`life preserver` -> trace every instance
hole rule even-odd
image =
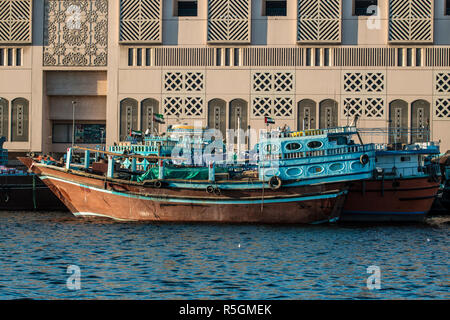
[[[368,155],[366,154],[364,154],[360,156],[360,163],[364,165],[368,164],[370,160]]]
[[[269,185],[272,190],[277,190],[281,187],[282,183],[282,180],[277,176],[272,176],[269,181]]]
[[[220,189],[216,187],[215,189],[214,187],[214,194],[217,196],[219,196],[221,193]]]
[[[210,185],[211,186],[207,186],[206,191],[209,195],[210,194],[214,193],[214,187]]]
[[[161,188],[162,184],[163,183],[159,180],[158,180],[154,182],[154,187],[157,188]]]

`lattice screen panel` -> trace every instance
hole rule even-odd
[[[251,29],[251,21],[250,17],[251,11],[251,0],[208,0],[208,42],[213,43],[222,43],[226,42],[237,43],[249,43],[251,39],[250,31]]]
[[[294,96],[278,95],[273,95],[269,96],[252,96],[252,118],[259,118],[270,117],[276,119],[292,119],[294,115]]]
[[[274,94],[287,93],[293,92],[295,87],[295,80],[294,73],[290,72],[261,72],[257,71],[252,73],[252,92],[257,94],[265,92],[269,92]]]
[[[437,72],[435,78],[435,89],[436,93],[450,93],[450,72]]]
[[[166,96],[163,100],[163,114],[168,118],[203,118],[205,114],[204,98],[199,96]]]
[[[347,93],[381,93],[385,91],[385,77],[384,73],[378,72],[350,72],[344,73],[343,90]]]
[[[297,39],[298,42],[316,42],[339,43],[341,42],[341,23],[342,1],[338,0],[298,0],[298,16]]]
[[[389,15],[389,42],[433,42],[433,15],[434,5],[432,0],[390,0]]]
[[[439,97],[435,99],[435,104],[434,102],[435,108],[435,118],[440,119],[450,119],[450,98],[448,97]]]
[[[205,85],[204,82],[204,73],[200,72],[190,72],[165,72],[163,76],[164,92],[176,92],[180,93],[197,92],[204,92]]]
[[[0,0],[0,43],[32,43],[32,38],[31,26],[32,20],[32,0]]]
[[[345,97],[342,102],[343,108],[343,114],[344,118],[349,118],[353,119],[355,116],[359,116],[360,118],[375,119],[379,119],[384,118],[385,114],[385,100],[380,97]]]
[[[120,0],[120,32],[119,41],[122,43],[162,43],[162,4],[163,0]]]

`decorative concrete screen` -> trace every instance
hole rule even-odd
[[[162,6],[163,0],[120,0],[120,43],[162,43]]]
[[[107,66],[107,61],[108,19],[108,0],[80,0],[76,1],[64,0],[45,0],[44,50],[44,66]]]
[[[436,71],[435,74],[435,97],[434,101],[435,109],[435,118],[442,120],[446,119],[450,119],[450,71]]]
[[[251,39],[250,30],[251,32],[251,21],[250,17],[251,13],[251,0],[208,0],[208,42],[213,43],[249,43]]]
[[[163,75],[163,89],[164,93],[163,102],[163,112],[166,117],[171,118],[203,118],[205,109],[204,106],[204,91],[205,93],[204,73],[202,72],[189,71],[185,72],[175,71],[177,72],[165,72]]]
[[[297,41],[300,42],[311,42],[334,43],[341,43],[341,24],[342,0],[298,0],[298,18]]]
[[[385,99],[382,97],[385,92],[385,74],[381,72],[345,72],[343,76],[343,90],[344,94],[342,103],[343,117],[352,120],[356,115],[363,118],[384,119],[385,113]]]
[[[390,0],[389,5],[389,42],[408,42],[431,43],[433,42],[433,11],[434,9],[433,0]]]
[[[278,119],[292,119],[294,115],[295,95],[294,97],[295,83],[295,77],[293,72],[261,72],[257,71],[252,73],[252,100],[252,117],[255,118],[272,117]]]
[[[32,19],[32,0],[2,0],[0,3],[0,43],[19,43],[28,44],[32,42],[32,29],[31,25]]]

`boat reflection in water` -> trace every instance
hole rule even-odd
[[[230,223],[318,223],[338,220],[350,182],[371,178],[375,167],[375,144],[355,144],[351,137],[358,133],[355,126],[329,129],[289,132],[276,131],[262,134],[253,155],[246,161],[240,161],[221,153],[221,145],[207,153],[208,145],[197,148],[203,155],[201,164],[194,165],[184,158],[167,156],[160,151],[171,139],[159,144],[157,155],[132,153],[102,152],[108,159],[103,164],[98,158],[99,151],[75,147],[68,149],[65,164],[47,163],[30,158],[19,159],[42,179],[76,216],[97,216],[129,221],[223,222]],[[73,153],[83,151],[85,155],[83,164],[72,164]],[[182,146],[187,140],[178,139]],[[90,160],[95,152],[98,159]],[[174,150],[178,144],[172,144]]]

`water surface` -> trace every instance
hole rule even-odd
[[[86,220],[73,217],[69,213],[25,212],[0,212],[0,299],[275,299],[450,299],[449,248],[450,218],[433,218],[422,224],[396,225],[344,225],[298,226],[119,223],[106,220]],[[379,266],[381,273],[381,290],[368,290],[367,285],[368,266]],[[66,284],[68,278],[67,267],[74,264],[81,269],[80,290],[70,290]]]

